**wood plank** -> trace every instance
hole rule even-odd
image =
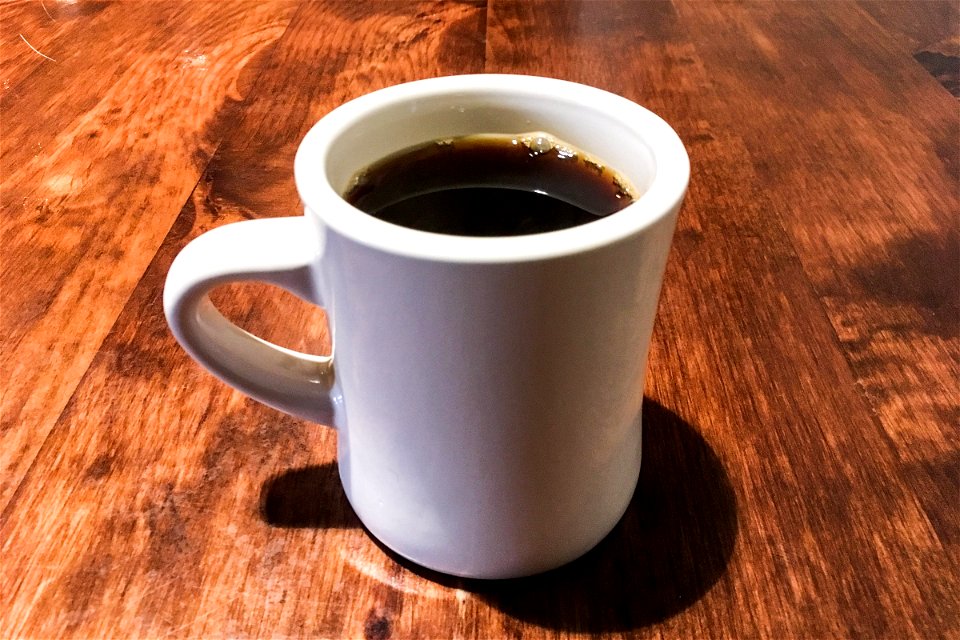
[[[292,160],[298,141],[316,118],[346,99],[385,85],[431,75],[479,70],[482,66],[484,9],[473,4],[389,3],[382,6],[343,2],[302,5],[276,49],[259,63],[267,70],[249,89],[248,100],[221,125],[226,138],[102,346],[0,524],[0,551],[5,560],[0,589],[11,603],[0,619],[0,635],[7,637],[217,637],[299,635],[310,637],[385,637],[383,629],[413,625],[416,609],[402,609],[402,593],[412,579],[426,595],[439,590],[425,579],[401,577],[357,523],[344,500],[332,465],[335,437],[332,431],[282,416],[233,392],[200,370],[174,342],[165,325],[159,303],[163,280],[173,255],[190,238],[213,226],[255,215],[294,214],[299,206],[292,179]],[[227,313],[259,333],[297,347],[323,350],[326,338],[321,314],[264,289],[233,289],[217,297]],[[286,489],[305,485],[318,491],[326,506],[309,528],[285,524]],[[440,629],[453,629],[460,617],[451,609],[451,617],[434,620]],[[270,505],[273,521],[260,515],[260,501]]]
[[[958,316],[957,156],[958,122],[954,100],[851,5],[830,4],[830,10],[811,14],[797,5],[779,4],[705,6],[697,3],[678,6],[697,44],[713,87],[704,100],[718,126],[741,137],[767,204],[762,214],[778,218],[815,290],[808,309],[824,308],[832,330],[820,326],[817,334],[835,333],[869,411],[842,408],[830,420],[821,412],[831,438],[846,432],[850,441],[826,458],[836,464],[858,450],[874,449],[861,460],[883,472],[869,481],[849,486],[876,487],[875,516],[860,521],[862,540],[885,568],[878,572],[862,567],[855,580],[868,581],[877,605],[900,607],[911,619],[893,624],[880,608],[872,612],[873,634],[923,636],[960,628],[960,611],[948,594],[957,590],[957,478]],[[820,358],[793,370],[839,386],[818,391],[827,399],[847,386],[825,372]],[[870,613],[869,606],[840,613],[843,618]],[[854,417],[873,414],[879,429]],[[795,347],[808,353],[814,346],[807,338]],[[897,496],[884,495],[890,486],[900,486]],[[854,559],[837,557],[833,563],[851,563]]]
[[[649,395],[700,430],[726,468],[741,508],[734,560],[711,591],[665,625],[669,633],[683,637],[708,628],[728,637],[925,636],[956,624],[956,610],[942,605],[957,586],[955,574],[942,566],[945,544],[912,487],[889,486],[888,476],[908,473],[884,429],[873,419],[826,314],[830,310],[815,290],[787,230],[806,215],[806,198],[774,199],[764,173],[768,146],[785,157],[793,156],[796,139],[778,140],[779,128],[756,129],[757,114],[745,107],[773,109],[785,95],[772,86],[781,75],[779,62],[744,64],[720,94],[713,77],[740,59],[708,47],[722,21],[733,42],[763,32],[743,27],[766,22],[772,6],[683,5],[678,16],[668,4],[606,3],[602,14],[562,3],[494,5],[488,37],[488,70],[535,72],[589,81],[649,105],[676,126],[690,146],[694,169],[689,201],[683,212],[667,277],[650,368]],[[546,58],[539,54],[538,34],[578,33]],[[809,79],[829,86],[840,78],[828,65],[839,56],[822,56]],[[789,131],[811,137],[829,138],[831,128],[802,129],[794,120]],[[844,41],[838,28],[829,33],[807,34],[807,42]],[[799,171],[781,177],[790,188],[810,188]],[[699,28],[700,12],[718,16],[710,28],[686,30],[688,22]],[[763,79],[764,101],[743,89]],[[891,619],[890,608],[912,612],[909,618]],[[728,117],[729,101],[745,109]],[[778,32],[769,42],[786,37]]]
[[[912,54],[913,58],[947,90],[956,98],[960,98],[960,23],[960,4],[948,1],[902,2],[860,0],[859,5],[881,27],[900,41],[904,50]]]
[[[766,5],[749,12],[729,7],[722,12],[684,6],[695,34],[713,36],[702,47],[706,60],[726,60],[726,64],[708,64],[714,84],[726,107],[724,125],[743,135],[765,189],[778,204],[787,234],[795,245],[855,373],[858,384],[905,467],[928,467],[934,476],[917,488],[931,519],[945,525],[958,488],[942,471],[957,462],[955,440],[960,392],[960,240],[958,225],[960,167],[957,149],[960,127],[955,100],[875,29],[870,18],[859,12],[834,10],[801,20],[795,7]],[[777,74],[756,74],[756,82],[744,88],[740,75],[757,66],[779,69]],[[937,532],[944,542],[957,540],[957,522]],[[773,133],[780,144],[749,133],[757,128]],[[832,66],[834,60],[846,60],[841,84]],[[802,42],[823,42],[815,49],[801,46]],[[806,119],[811,125],[803,130],[795,126]],[[829,37],[839,31],[850,37]]]
[[[3,348],[0,363],[4,376],[0,443],[0,505],[6,505],[209,160],[236,105],[259,72],[260,61],[290,20],[291,2],[252,6],[248,3],[202,3],[188,13],[180,3],[91,3],[45,11],[39,3],[3,7],[4,64],[2,155],[5,161],[1,223],[3,261],[0,265]],[[12,34],[24,33],[53,60],[21,52],[25,44]]]
[[[960,5],[949,0],[927,0],[920,2],[905,0],[858,0],[857,5],[881,27],[903,43],[904,50],[912,54],[929,48],[939,42],[960,37]]]
[[[956,103],[908,56],[894,27],[879,28],[858,5],[622,2],[308,3],[278,18],[270,5],[245,5],[217,28],[194,23],[212,4],[2,5],[4,57],[21,30],[49,57],[69,59],[80,103],[72,105],[41,56],[3,63],[3,123],[60,150],[50,165],[2,137],[2,152],[33,167],[4,182],[37,199],[76,158],[138,158],[140,125],[86,115],[144,94],[151,99],[129,112],[162,129],[171,113],[182,142],[166,140],[162,155],[190,168],[166,178],[152,155],[128,171],[97,168],[75,205],[66,194],[45,220],[23,212],[29,235],[4,212],[0,228],[19,242],[2,256],[22,270],[3,291],[3,372],[11,362],[31,374],[4,381],[4,405],[23,409],[9,442],[38,453],[12,468],[24,478],[0,515],[0,637],[563,637],[948,637],[960,635],[956,451],[950,427],[956,340],[948,267],[956,270]],[[310,123],[349,97],[405,79],[483,70],[554,75],[601,86],[647,104],[675,126],[690,149],[694,174],[669,265],[651,357],[645,408],[644,466],[635,500],[615,532],[587,557],[557,572],[523,581],[480,583],[432,575],[392,556],[359,527],[335,476],[335,433],[262,407],[212,380],[170,338],[159,304],[165,271],[182,244],[209,228],[248,217],[291,214],[299,208],[290,170],[296,145]],[[216,303],[241,324],[286,346],[319,352],[330,348],[322,313],[264,286],[220,290]],[[221,46],[214,79],[163,75],[195,38]],[[86,50],[114,54],[120,32],[128,54],[101,66],[74,55],[69,34],[82,26],[95,32]],[[66,358],[63,388],[42,387],[47,345]],[[34,133],[21,119],[46,109],[55,123]],[[100,126],[96,145],[79,145],[77,123]],[[36,312],[7,317],[7,301],[35,300]],[[121,15],[148,26],[155,10],[165,23],[133,33]],[[85,252],[90,219],[94,238],[113,248]],[[30,240],[47,248],[29,261]],[[894,252],[900,236],[913,248]],[[143,211],[160,201],[156,219]]]

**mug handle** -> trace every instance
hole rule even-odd
[[[320,304],[312,269],[320,252],[316,233],[305,216],[240,221],[210,230],[191,241],[173,261],[166,279],[163,301],[167,321],[176,339],[191,356],[218,378],[264,404],[307,420],[333,426],[334,403],[331,394],[334,378],[332,357],[311,355],[284,348],[257,337],[229,321],[215,308],[208,295],[214,287],[231,282],[258,281],[277,285],[313,304]]]

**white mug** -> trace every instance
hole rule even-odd
[[[590,550],[613,528],[631,501],[641,464],[641,410],[647,354],[668,250],[689,177],[689,161],[681,140],[664,120],[629,100],[595,88],[555,79],[508,75],[469,75],[422,80],[383,89],[346,103],[321,119],[306,135],[296,155],[293,174],[305,208],[304,216],[243,221],[206,232],[186,246],[170,267],[164,294],[165,313],[174,335],[192,357],[225,382],[276,409],[337,428],[339,473],[349,502],[370,532],[398,554],[430,569],[465,577],[502,578],[534,574],[565,564]],[[488,238],[435,234],[390,224],[354,208],[341,197],[354,173],[396,151],[431,140],[478,133],[516,133],[543,130],[607,162],[642,192],[636,201],[619,212],[581,226],[532,235]],[[243,280],[268,281],[326,309],[333,342],[332,357],[309,355],[275,346],[231,324],[214,307],[206,294],[216,285]]]

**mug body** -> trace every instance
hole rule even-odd
[[[544,78],[483,75],[442,78],[400,85],[356,99],[325,116],[306,136],[295,163],[297,185],[319,242],[312,268],[313,295],[327,310],[334,343],[336,417],[341,478],[349,501],[371,533],[396,552],[428,568],[460,576],[498,578],[528,575],[559,566],[585,553],[611,530],[630,503],[642,460],[640,415],[646,359],[669,245],[689,174],[688,159],[676,134],[658,117],[626,99],[590,87]],[[478,133],[520,133],[543,130],[610,163],[641,192],[636,202],[619,212],[586,225],[543,234],[498,238],[471,238],[421,232],[386,223],[353,208],[341,198],[355,172],[398,150],[435,139]]]

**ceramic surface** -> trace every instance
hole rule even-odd
[[[388,88],[347,103],[325,116],[306,136],[295,159],[295,179],[306,209],[303,216],[240,222],[210,231],[189,244],[171,265],[163,302],[173,334],[194,358],[222,380],[277,409],[337,428],[341,479],[350,502],[368,529],[394,551],[432,569],[465,577],[500,578],[538,573],[575,559],[600,541],[618,521],[631,499],[641,464],[640,412],[647,355],[662,278],[676,218],[689,179],[689,162],[680,139],[659,117],[628,100],[594,88],[552,79],[497,74],[431,79]],[[644,194],[619,213],[583,226],[538,235],[503,238],[466,238],[427,233],[391,225],[358,211],[340,198],[354,172],[391,152],[432,139],[482,132],[518,133],[542,129],[609,162]],[[266,343],[229,323],[213,307],[206,294],[220,283],[250,279],[272,282],[326,308],[333,337],[333,358],[301,354]]]

